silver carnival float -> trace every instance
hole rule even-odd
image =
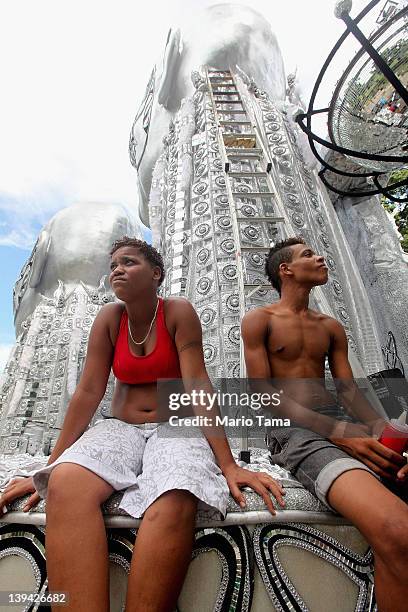
[[[385,368],[381,346],[383,329],[353,253],[331,201],[318,176],[305,137],[295,121],[300,101],[293,75],[287,88],[280,51],[269,22],[249,8],[229,4],[210,7],[185,30],[170,30],[163,60],[155,65],[130,136],[130,158],[137,171],[141,219],[152,228],[154,245],[162,251],[168,273],[163,294],[185,296],[195,305],[203,326],[205,362],[212,378],[237,378],[245,374],[240,341],[240,319],[247,309],[278,299],[263,276],[264,254],[277,239],[300,234],[325,257],[331,272],[330,284],[314,291],[314,306],[340,320],[347,330],[354,373],[359,379]],[[257,494],[248,491],[245,513],[230,499],[226,521],[221,523],[208,514],[199,515],[193,557],[178,605],[180,612],[220,610],[250,611],[279,610],[347,611],[375,609],[370,551],[358,531],[323,505],[284,470],[270,465],[265,449],[252,447],[250,469],[267,470],[287,486],[286,509],[272,518]],[[101,304],[112,299],[103,278],[108,266],[102,255],[116,236],[139,231],[132,220],[115,211],[100,226],[92,220],[101,214],[100,209],[91,210],[88,224],[73,206],[61,227],[75,227],[79,245],[88,244],[84,264],[66,234],[53,240],[53,232],[58,233],[58,214],[40,236],[32,257],[17,282],[15,296],[17,341],[2,381],[2,485],[14,474],[25,475],[47,461],[82,365],[88,331]],[[22,512],[23,500],[15,502],[0,524],[0,590],[47,590],[44,542],[45,517],[43,501],[28,515]],[[126,583],[138,522],[118,510],[120,492],[104,504],[111,563],[111,610],[121,610]],[[109,389],[99,411],[109,411]],[[381,408],[373,391],[369,389],[373,401]]]

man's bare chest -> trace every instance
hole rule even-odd
[[[286,318],[282,320],[274,318],[273,325],[270,326],[267,342],[268,353],[283,360],[293,360],[302,357],[318,360],[324,359],[330,348],[330,334],[321,320],[303,320]]]

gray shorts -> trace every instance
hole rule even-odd
[[[177,426],[178,436],[172,435],[172,429],[168,423],[148,423],[137,425],[127,423],[115,418],[109,418],[98,422],[84,433],[72,446],[67,449],[51,464],[37,471],[33,477],[35,487],[41,497],[46,498],[48,481],[51,472],[56,465],[67,462],[84,466],[102,478],[116,490],[125,490],[119,507],[135,518],[140,518],[149,506],[160,496],[167,491],[178,489],[189,491],[199,499],[199,509],[215,508],[225,518],[229,492],[227,482],[215,460],[213,452],[206,439],[199,428],[192,434],[192,427],[186,427],[185,436],[181,436],[182,428]]]
[[[313,431],[297,427],[280,427],[267,430],[266,442],[271,455],[270,460],[291,472],[303,485],[307,489],[314,494],[327,506],[332,509],[327,500],[328,491],[335,480],[344,472],[354,469],[358,469],[366,471],[378,478],[373,471],[361,462],[355,459],[329,441]]]

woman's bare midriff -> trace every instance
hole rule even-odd
[[[138,424],[153,422],[167,422],[169,418],[168,405],[159,406],[158,401],[157,383],[140,384],[134,385],[123,383],[117,380],[112,400],[112,416],[129,423]],[[192,409],[184,407],[183,412],[180,416],[192,416],[194,413]]]
[[[168,415],[165,419],[160,413],[158,409],[157,388],[156,383],[139,384],[134,385],[123,383],[117,380],[112,400],[112,416],[129,423],[139,424],[149,422],[156,422],[168,420]]]

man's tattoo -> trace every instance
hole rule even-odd
[[[202,347],[202,342],[199,340],[195,340],[184,345],[180,348],[178,352],[180,353],[185,350],[194,346],[197,346]]]

